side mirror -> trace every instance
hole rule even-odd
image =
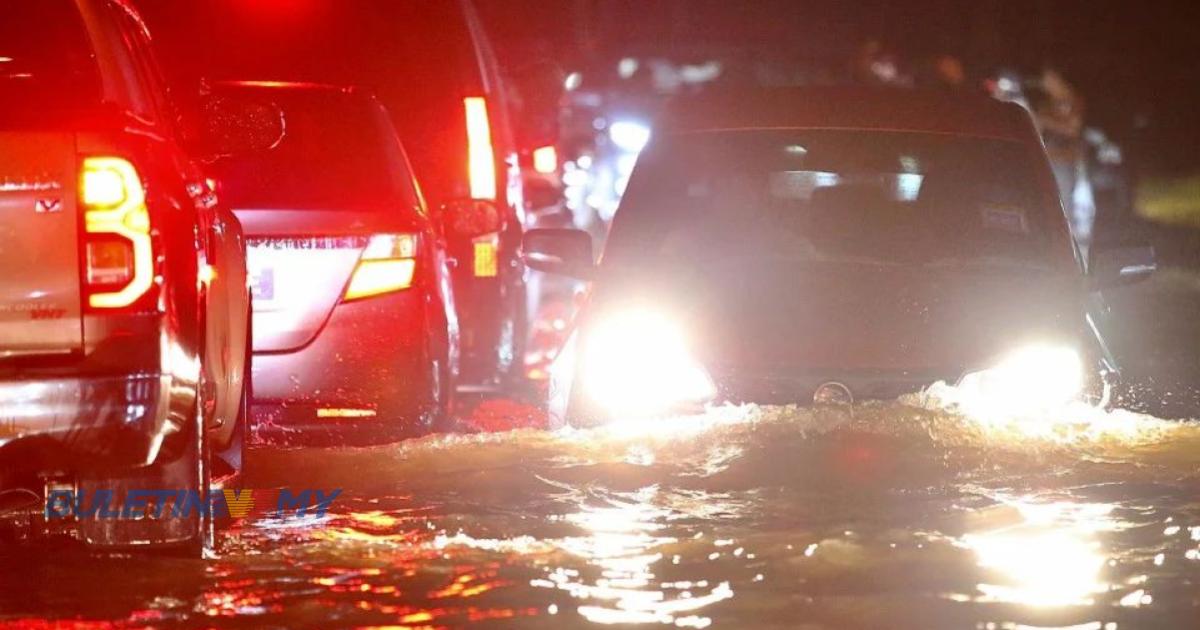
[[[1146,245],[1118,247],[1093,250],[1089,265],[1088,283],[1089,289],[1095,291],[1139,282],[1149,277],[1157,268],[1154,247]]]
[[[257,98],[232,96],[223,94],[214,94],[202,99],[197,143],[199,151],[210,160],[272,149],[282,141],[287,132],[283,110],[274,102]]]
[[[592,250],[592,240],[590,234],[581,230],[548,228],[530,230],[524,234],[522,246],[522,258],[527,267],[540,271],[558,274],[585,280],[591,278],[595,269]]]
[[[455,236],[472,238],[501,231],[503,223],[499,210],[494,202],[485,200],[467,199],[458,199],[443,204],[441,208],[442,222],[451,236]]]

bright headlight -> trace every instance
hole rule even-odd
[[[683,405],[706,402],[715,395],[715,388],[705,369],[691,356],[683,333],[673,321],[653,311],[633,310],[618,313],[599,321],[588,336],[580,374],[586,393],[594,403],[616,416],[643,416],[668,412]]]
[[[1043,409],[1063,404],[1078,398],[1084,386],[1084,372],[1082,360],[1076,350],[1061,346],[1031,346],[1014,353],[993,368],[969,374],[962,379],[959,387],[974,401],[994,411],[1015,412]]]
[[[611,124],[609,128],[609,135],[611,139],[620,149],[632,153],[640,153],[649,141],[651,136],[651,128],[641,123],[630,121],[618,121]]]

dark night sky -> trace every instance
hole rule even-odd
[[[550,2],[535,0],[479,0],[501,45],[547,38],[566,58],[579,58],[581,41],[594,41],[597,49],[616,55],[624,48],[690,49],[698,45],[740,47],[766,51],[790,48],[816,59],[842,61],[863,39],[878,38],[910,59],[946,52],[961,56],[977,73],[1002,65],[1034,70],[1047,62],[1061,68],[1087,97],[1091,121],[1123,141],[1146,171],[1200,167],[1200,2],[1152,0],[872,0],[815,2],[806,0],[573,0]]]
[[[631,51],[640,54],[659,52],[679,54],[707,50],[740,50],[744,56],[785,52],[797,62],[841,66],[864,39],[878,38],[910,60],[945,52],[961,56],[972,70],[983,71],[1002,65],[1034,70],[1046,62],[1061,68],[1086,96],[1090,120],[1123,142],[1141,171],[1200,169],[1200,1],[1132,0],[853,0],[476,0],[505,59],[519,58],[529,50],[547,51],[566,70],[601,55],[613,58]],[[333,0],[139,0],[158,39],[178,59],[199,42],[189,41],[189,15],[212,3],[241,5],[248,16],[276,29],[299,21],[319,20],[323,11],[347,10],[350,3]]]

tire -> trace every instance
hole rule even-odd
[[[431,431],[441,433],[453,432],[457,428],[453,412],[454,385],[452,381],[448,358],[443,355],[437,357],[431,342],[427,341],[425,352],[426,375],[426,407],[427,425]]]
[[[201,380],[197,388],[196,412],[192,423],[193,433],[189,438],[184,454],[175,462],[166,465],[165,469],[175,465],[183,468],[189,473],[186,488],[197,492],[202,499],[206,499],[212,491],[212,456],[207,428],[209,421],[204,411],[206,407],[205,393],[208,389],[205,385],[205,374],[202,363]],[[186,519],[187,538],[177,546],[183,556],[199,558],[208,556],[215,548],[215,519],[211,509],[202,511],[198,517]]]
[[[213,453],[214,471],[223,477],[227,475],[236,475],[242,473],[244,465],[244,447],[249,428],[252,397],[252,345],[253,337],[251,325],[247,325],[246,353],[239,406],[234,429],[229,444]],[[248,314],[248,322],[252,322],[252,314]]]

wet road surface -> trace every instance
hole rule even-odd
[[[386,447],[255,451],[245,488],[301,487],[343,489],[325,518],[246,518],[219,531],[219,558],[207,562],[164,558],[94,558],[80,552],[50,555],[34,550],[9,550],[0,557],[0,612],[11,623],[48,618],[131,626],[457,626],[475,624],[553,628],[598,623],[736,627],[1115,628],[1195,627],[1200,611],[1200,426],[1072,407],[1043,418],[978,420],[944,412],[931,400],[915,400],[852,409],[722,408],[697,418],[553,433],[532,429],[424,439]]]
[[[281,488],[341,489],[325,517],[275,518],[264,508],[221,526],[218,558],[204,561],[161,557],[104,557],[51,545],[0,549],[0,627],[343,627],[347,626],[559,628],[601,624],[644,624],[650,627],[931,628],[1115,630],[1200,627],[1200,423],[1073,407],[1032,418],[974,418],[955,413],[933,398],[840,409],[724,407],[698,418],[554,432],[541,431],[538,411],[503,401],[488,401],[470,411],[467,435],[431,437],[389,446],[329,449],[261,447],[251,452],[241,486],[263,494]],[[1140,378],[1174,380],[1162,391],[1143,398],[1159,416],[1195,417],[1187,384],[1200,382],[1195,355],[1200,288],[1196,274],[1167,274],[1151,290],[1115,296],[1114,303],[1137,323],[1119,343],[1141,350]]]

